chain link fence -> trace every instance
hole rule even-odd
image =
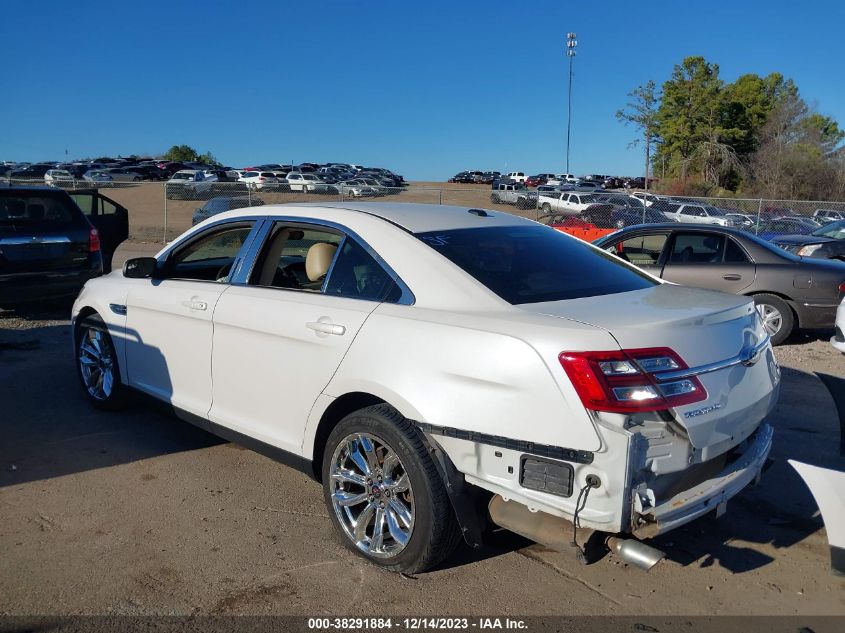
[[[281,179],[246,182],[201,181],[133,182],[92,183],[81,180],[60,181],[51,185],[70,190],[94,188],[129,210],[131,240],[168,242],[193,225],[217,213],[233,209],[275,204],[359,201],[439,204],[498,210],[547,223],[574,227],[613,230],[637,224],[675,221],[726,226],[753,233],[770,240],[782,235],[808,234],[845,218],[845,202],[718,198],[668,197],[629,191],[585,192],[518,189],[500,190],[481,185],[434,183],[410,183],[402,187],[386,187],[374,183],[349,185],[313,182],[296,184]],[[1,181],[8,185],[46,185],[43,181],[6,180]],[[834,237],[845,237],[844,229]]]

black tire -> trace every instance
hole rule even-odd
[[[769,331],[769,327],[766,328],[771,340],[772,345],[780,345],[792,334],[796,324],[795,316],[790,306],[781,298],[773,294],[761,293],[753,296],[754,301],[766,327],[768,321],[773,327],[776,322],[776,316],[774,321],[770,319],[775,315],[769,311],[773,310],[780,314],[780,318],[779,327],[774,331]]]
[[[551,207],[549,203],[543,203],[541,206],[542,211],[545,213],[550,213],[551,209]]]
[[[128,403],[129,397],[129,391],[121,381],[117,354],[107,328],[101,317],[97,314],[92,314],[82,319],[77,326],[74,333],[75,364],[79,380],[85,394],[90,403],[95,407],[102,410],[117,410],[124,407]],[[98,396],[86,381],[84,365],[82,358],[86,357],[90,361],[91,357],[84,353],[82,347],[84,338],[88,340],[88,349],[94,348],[90,341],[91,336],[96,337],[106,356],[110,359],[108,363],[111,374],[111,387]]]
[[[379,404],[362,409],[343,418],[329,435],[322,460],[322,477],[325,503],[338,536],[349,549],[375,564],[393,571],[416,573],[430,569],[450,555],[460,540],[460,531],[442,479],[424,444],[420,431],[388,404]],[[399,457],[400,465],[410,482],[410,496],[412,500],[413,526],[409,538],[401,551],[391,556],[375,556],[357,546],[353,536],[347,533],[336,510],[332,498],[334,484],[331,474],[336,452],[341,454],[348,437],[360,433],[378,438]],[[385,493],[381,493],[376,497],[383,501],[387,498]],[[362,485],[362,489],[369,490],[367,486]]]

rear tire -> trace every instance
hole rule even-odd
[[[753,296],[756,308],[763,322],[763,326],[770,337],[772,345],[780,345],[790,336],[795,328],[795,317],[789,305],[781,298],[773,294],[761,293]]]
[[[543,203],[541,207],[544,213],[549,213],[551,209],[550,204],[548,203]]]
[[[96,408],[104,410],[116,410],[125,406],[128,401],[128,391],[121,381],[117,355],[106,325],[98,314],[92,314],[82,320],[76,329],[74,340],[75,344],[77,373],[89,402]]]
[[[442,479],[424,444],[419,430],[389,405],[381,404],[365,408],[347,416],[333,429],[326,443],[321,470],[325,501],[336,532],[347,547],[371,562],[390,570],[408,573],[422,572],[436,565],[452,553],[460,538],[460,532]]]

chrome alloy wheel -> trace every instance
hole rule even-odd
[[[106,338],[106,334],[97,329],[85,328],[80,337],[78,352],[78,359],[83,383],[90,396],[98,400],[107,400],[113,391],[115,378],[114,373],[115,367],[112,348]]]
[[[755,306],[761,318],[763,326],[767,334],[772,337],[779,332],[783,324],[783,317],[780,311],[775,307],[771,305],[762,303]]]
[[[336,515],[346,534],[359,550],[373,557],[384,558],[396,556],[407,546],[413,531],[415,516],[415,505],[409,477],[396,452],[379,437],[364,433],[355,433],[346,437],[337,447],[332,455],[330,475],[331,500]]]

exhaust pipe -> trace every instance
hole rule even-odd
[[[662,559],[666,556],[664,552],[634,539],[627,539],[611,536],[606,539],[605,543],[609,550],[621,558],[624,562],[648,571]]]
[[[500,495],[495,495],[491,500],[488,507],[491,519],[496,525],[560,552],[566,553],[572,550],[572,523],[565,519],[541,511],[533,512],[521,503],[505,501]],[[627,563],[648,571],[665,556],[664,552],[636,540],[609,536],[605,541],[606,547]]]

